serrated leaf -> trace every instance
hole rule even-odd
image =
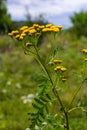
[[[35,127],[35,122],[31,122],[33,123],[29,126],[31,129]]]
[[[46,98],[42,97],[39,98],[42,100],[42,101],[47,103],[48,101]]]
[[[43,113],[39,113],[42,118],[44,119],[45,117]]]
[[[44,104],[40,99],[36,98],[33,99],[39,104],[41,105],[45,105]]]
[[[45,105],[46,112],[49,113],[49,110],[47,105]]]
[[[43,76],[41,76],[38,81],[39,83],[39,87],[45,87],[49,86],[49,82],[50,83],[47,77]]]
[[[32,102],[32,106],[37,109],[40,109],[40,107],[33,103]]]
[[[42,120],[39,118],[38,119],[38,120],[41,124]]]
[[[30,118],[27,120],[34,121],[35,121],[35,118]]]
[[[30,113],[27,114],[31,116],[36,116],[36,113],[34,113],[30,112]]]
[[[46,94],[46,96],[50,101],[51,99],[51,98],[49,94]]]

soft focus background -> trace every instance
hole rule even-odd
[[[16,21],[24,20],[26,19],[26,15],[29,14],[31,19],[35,19],[39,17],[41,15],[43,15],[45,21],[46,19],[47,21],[52,23],[56,25],[60,25],[59,24],[64,26],[64,28],[67,28],[71,26],[73,24],[70,21],[69,17],[73,15],[74,12],[85,11],[87,11],[87,0],[73,0],[72,2],[69,0],[35,0],[37,1],[33,0],[8,0],[7,3],[8,12],[10,13],[13,20],[18,20]]]
[[[27,114],[32,108],[31,104],[33,99],[37,94],[39,90],[39,87],[37,87],[37,78],[41,72],[39,69],[37,64],[35,60],[30,56],[25,55],[22,48],[18,45],[14,43],[14,42],[11,38],[7,36],[7,33],[11,31],[12,29],[16,29],[22,26],[23,25],[27,25],[31,26],[34,23],[44,24],[48,23],[52,23],[55,25],[63,25],[63,29],[59,35],[56,42],[58,45],[60,49],[60,54],[62,58],[66,61],[65,63],[70,69],[68,76],[70,76],[69,79],[68,84],[72,89],[79,85],[79,84],[81,80],[81,76],[80,74],[79,76],[80,80],[77,81],[77,76],[75,73],[77,70],[79,74],[83,71],[78,69],[80,65],[84,65],[82,59],[83,55],[81,51],[83,48],[87,48],[87,0],[72,0],[74,1],[66,0],[11,0],[0,0],[0,130],[25,130],[29,125],[28,114]],[[70,124],[73,130],[87,130],[87,113],[85,114],[81,111],[76,111],[71,115]],[[86,107],[87,109],[87,84],[85,84],[84,87],[78,95],[77,102],[80,106],[80,104]],[[41,40],[41,44],[40,47],[42,51],[41,50],[43,57],[48,52],[49,46],[47,43],[50,37],[46,36]],[[85,62],[84,70],[85,72],[84,76],[86,76],[87,74],[87,62]],[[63,98],[67,98],[68,92],[64,95],[65,97]]]

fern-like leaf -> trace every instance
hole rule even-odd
[[[39,104],[41,105],[45,105],[44,104],[40,99],[36,98],[33,99]]]

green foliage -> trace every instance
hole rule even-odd
[[[75,33],[78,37],[83,36],[87,36],[87,12],[84,12],[82,11],[78,13],[74,13],[74,15],[70,17],[71,23],[72,21],[73,26],[71,30],[71,32],[72,30],[74,34]]]
[[[7,14],[6,1],[7,0],[0,0],[0,34],[6,33],[6,32],[10,31],[11,27],[10,28],[11,24],[11,20],[10,15]]]
[[[31,120],[30,128],[35,128],[36,125],[40,126],[42,122],[44,122],[46,117],[45,117],[49,112],[49,107],[48,109],[49,102],[48,98],[44,95],[45,96],[39,96],[38,98],[34,98],[34,103],[32,103],[32,105],[36,110],[36,112],[32,113],[27,113],[32,116],[30,118],[29,120]]]
[[[78,93],[83,86],[85,80],[87,75],[83,76],[84,73],[85,75],[84,67],[83,67],[80,65],[77,70],[74,68],[76,72],[76,77],[73,72],[72,75],[72,79],[77,80],[75,83],[77,86],[73,92],[72,94],[71,91],[68,87],[67,87],[69,92],[70,102],[67,100],[62,99],[61,93],[64,92],[66,92],[64,87],[63,86],[71,86],[69,83],[65,84],[66,80],[66,76],[68,76],[68,71],[71,69],[72,72],[72,68],[71,66],[69,69],[69,65],[65,62],[61,60],[59,53],[62,54],[62,51],[64,51],[64,49],[61,45],[61,50],[59,45],[56,46],[57,49],[55,49],[54,43],[56,38],[58,38],[54,36],[56,35],[57,37],[57,33],[61,30],[62,26],[57,26],[50,24],[48,24],[44,26],[43,25],[41,26],[37,24],[35,24],[31,27],[25,26],[19,29],[26,32],[27,31],[28,31],[29,34],[21,32],[21,34],[20,36],[19,30],[13,31],[8,35],[12,37],[13,38],[15,38],[20,42],[21,39],[24,46],[25,46],[24,51],[25,52],[26,51],[27,53],[24,53],[28,55],[33,54],[33,56],[37,61],[39,63],[39,67],[40,67],[43,73],[41,73],[40,83],[39,86],[41,86],[41,92],[38,94],[37,98],[34,98],[34,103],[33,101],[32,105],[34,109],[32,113],[28,113],[30,114],[30,118],[29,119],[31,122],[29,128],[32,129],[42,129],[42,125],[44,121],[45,122],[48,124],[47,115],[49,115],[49,109],[52,109],[52,106],[54,109],[54,103],[58,104],[58,108],[57,109],[56,114],[59,113],[63,120],[63,122],[60,118],[60,123],[55,121],[54,123],[52,119],[49,121],[52,122],[52,129],[55,129],[55,126],[60,126],[58,125],[63,126],[64,129],[69,130],[70,130],[69,115],[71,112],[77,109],[79,109],[82,107],[77,107],[77,105],[73,103],[76,99]],[[49,61],[47,62],[45,57],[44,62],[41,56],[40,48],[38,48],[39,35],[40,36],[45,34],[50,34],[52,35],[48,35],[53,39],[50,39],[51,52],[48,56]],[[49,104],[48,99],[50,100],[53,99],[52,101],[52,105],[50,108]],[[87,49],[81,49],[83,53],[87,54]],[[18,37],[17,39],[17,35],[15,36],[16,33],[19,33]],[[81,70],[81,68],[83,68],[82,72],[78,72],[80,73],[77,72]],[[79,60],[78,56],[77,54],[77,59],[74,60]],[[66,106],[63,102],[65,101],[67,105]],[[72,51],[69,50],[71,54],[73,54]],[[51,94],[51,98],[50,99],[49,93]],[[82,79],[81,81],[79,77],[83,78]],[[22,34],[25,37],[21,37]],[[47,64],[48,64],[49,68],[48,70]],[[86,61],[87,61],[87,59],[83,59]],[[55,112],[53,115],[55,116]],[[26,37],[27,35],[28,37],[28,38]],[[62,61],[63,63],[63,64],[61,63]],[[32,51],[31,49],[32,46]],[[65,52],[67,55],[66,51]],[[60,89],[60,94],[59,92]],[[58,50],[58,54],[57,52]]]
[[[64,130],[64,122],[65,122],[63,117],[60,105],[57,103],[52,94],[51,91],[47,91],[50,89],[51,90],[48,78],[43,76],[41,77],[42,72],[38,66],[35,60],[30,56],[25,55],[22,50],[20,46],[15,46],[13,40],[5,36],[3,37],[4,36],[0,37],[0,130],[7,130],[5,129],[14,130],[25,130],[32,122],[32,118],[34,118],[34,111],[36,115],[38,111],[39,110],[32,106],[32,102],[39,107],[39,108],[43,106],[43,104],[47,104],[49,112],[49,114],[44,106],[44,119],[39,115],[41,122],[41,124],[39,119],[40,128],[37,124],[34,129],[47,130]],[[82,79],[82,75],[87,78],[87,62],[82,59],[86,56],[81,52],[82,48],[87,48],[86,44],[87,40],[87,37],[75,40],[72,37],[69,32],[67,34],[63,33],[57,38],[57,42],[54,43],[55,46],[59,45],[58,53],[55,54],[55,58],[59,58],[59,57],[64,61],[64,65],[68,67],[69,69],[68,73],[66,73],[67,75],[67,81],[66,81],[63,86],[63,82],[61,82],[59,87],[62,89],[58,88],[58,92],[60,95],[63,94],[62,99],[63,99],[63,103],[66,107],[71,100],[70,92],[72,95],[78,85],[81,83]],[[75,106],[80,107],[84,106],[82,112],[81,109],[76,109],[69,114],[70,118],[69,122],[70,124],[70,130],[82,130],[82,129],[86,130],[87,128],[87,84],[85,83],[73,103],[72,106],[77,105]],[[45,37],[44,42],[45,43],[40,46],[41,51],[42,50],[40,54],[44,57],[43,59],[45,59],[46,54],[50,53],[51,50],[49,44],[47,44],[48,40],[48,37]],[[28,100],[28,95],[32,93],[34,96],[30,103]],[[41,97],[42,89],[40,88],[46,88],[45,91],[45,96],[44,94],[42,95],[46,97]],[[46,64],[48,68],[52,70],[52,64]],[[84,68],[85,74],[84,76],[83,70]],[[54,77],[54,73],[52,73],[52,77]],[[76,74],[77,70],[79,74],[79,75]],[[28,112],[32,113],[28,115],[27,114]],[[52,106],[52,102],[54,106],[53,108]],[[66,89],[66,85],[67,87],[69,89]],[[53,58],[53,56],[50,57]],[[82,66],[82,68],[79,67]],[[42,121],[45,120],[45,122]]]
[[[30,128],[35,128],[37,126],[41,126],[41,129],[43,125],[40,125],[46,120],[46,116],[48,115],[50,111],[49,110],[49,105],[52,101],[51,96],[49,94],[49,90],[48,92],[49,88],[49,80],[44,76],[39,76],[38,79],[39,86],[40,88],[40,92],[39,92],[37,97],[34,98],[34,102],[32,104],[33,108],[37,111],[33,111],[35,112],[31,113],[32,112],[28,113],[30,116],[29,120],[31,121]]]

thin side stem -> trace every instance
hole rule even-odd
[[[77,109],[82,109],[84,107],[75,107],[71,109],[67,112],[69,113]]]
[[[41,56],[40,58],[36,45],[35,48],[37,54],[37,58],[39,59],[37,59],[41,66],[44,71],[48,77],[53,87],[53,82],[51,78],[47,69],[43,63],[42,64]]]
[[[72,104],[78,93],[82,87],[82,86],[86,79],[84,79],[81,84],[77,89],[77,91],[76,89],[73,95],[73,97],[70,103],[69,108],[70,110],[70,108],[72,105]]]
[[[57,88],[53,88],[52,90],[54,94],[57,98],[61,106],[63,111],[64,111],[64,114],[66,112],[62,102],[60,98],[56,89]]]
[[[69,130],[69,122],[68,113],[65,109],[63,104],[57,92],[56,88],[53,88],[52,90],[54,94],[57,98],[61,106],[65,116],[66,121],[66,125],[64,127],[68,130]]]
[[[65,128],[68,130],[69,130],[69,121],[68,112],[65,113],[66,120],[66,124]]]

